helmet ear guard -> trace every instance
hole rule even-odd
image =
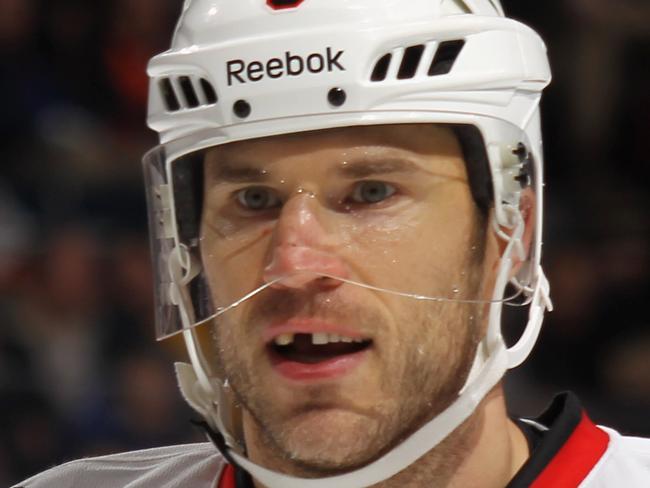
[[[500,177],[494,177],[495,193],[502,196],[497,202],[494,223],[495,232],[507,245],[501,260],[512,263],[513,256],[517,261],[517,270],[513,269],[509,282],[526,297],[523,305],[529,305],[528,320],[525,329],[515,344],[508,349],[508,369],[519,366],[529,355],[539,335],[545,310],[552,311],[553,307],[550,298],[550,288],[540,263],[542,219],[542,177],[541,154],[537,159],[524,140],[514,144],[506,144],[492,148],[494,157],[498,157],[501,162]],[[522,193],[532,191],[535,196],[534,201],[535,208],[531,210],[522,208]],[[495,339],[498,334],[501,341],[500,320],[491,320],[487,334]],[[527,246],[525,236],[527,231],[533,231],[533,236]],[[527,222],[522,212],[532,212],[528,217],[533,222]],[[526,228],[532,226],[532,230]]]

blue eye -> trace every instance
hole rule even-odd
[[[236,193],[236,197],[239,204],[245,208],[251,210],[264,210],[280,206],[280,200],[273,190],[263,187],[252,187],[241,190]]]
[[[396,191],[395,187],[387,183],[379,181],[363,181],[356,185],[353,191],[351,198],[354,203],[360,203],[371,204],[378,203],[392,196]]]

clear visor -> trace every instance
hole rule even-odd
[[[156,284],[157,335],[160,339],[207,322],[243,304],[272,308],[275,302],[293,300],[304,304],[299,313],[307,314],[314,297],[373,295],[380,301],[408,300],[479,304],[495,301],[488,283],[493,282],[495,247],[487,236],[494,231],[491,208],[481,208],[470,180],[461,145],[452,130],[443,127],[397,128],[386,127],[339,129],[235,142],[194,152],[169,161],[164,146],[150,151],[144,159]],[[533,182],[531,167],[527,169],[526,184]],[[533,268],[530,262],[523,262],[524,273]],[[309,294],[311,301],[297,300]],[[513,227],[502,236],[518,231]],[[511,300],[516,291],[502,299]],[[522,189],[526,186],[519,174]]]

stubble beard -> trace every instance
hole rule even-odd
[[[409,313],[401,320],[420,325],[408,329],[417,331],[408,342],[401,340],[402,349],[390,357],[391,362],[382,364],[381,396],[384,400],[372,408],[361,411],[342,410],[334,408],[341,393],[335,385],[313,386],[308,392],[309,401],[289,414],[277,411],[272,402],[266,401],[265,389],[270,387],[256,375],[254,360],[241,356],[234,348],[221,345],[238,343],[226,333],[216,333],[215,338],[220,355],[217,359],[223,377],[228,379],[238,400],[255,425],[255,440],[263,444],[265,452],[270,452],[269,463],[290,468],[292,474],[307,477],[320,477],[349,471],[379,458],[452,403],[466,380],[478,342],[481,306],[453,303],[427,303],[417,308],[407,307]],[[351,306],[330,299],[329,305],[344,315]],[[366,311],[364,319],[380,325],[381,316],[371,311]],[[289,297],[284,300],[270,299],[276,309],[293,300]],[[232,324],[221,324],[220,331],[233,330]],[[475,292],[476,286],[472,283],[465,283],[466,289]],[[355,318],[360,316],[359,306],[354,306]]]

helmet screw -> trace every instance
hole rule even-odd
[[[347,97],[346,92],[341,88],[337,87],[331,89],[328,94],[328,99],[329,103],[333,106],[338,107],[342,106],[345,102]]]
[[[237,100],[233,106],[233,112],[240,118],[245,118],[249,116],[251,112],[251,106],[247,101],[243,100]]]
[[[528,150],[526,146],[522,143],[520,143],[522,142],[518,143],[517,148],[513,149],[513,154],[515,154],[519,159],[522,162],[526,160],[528,156]]]

